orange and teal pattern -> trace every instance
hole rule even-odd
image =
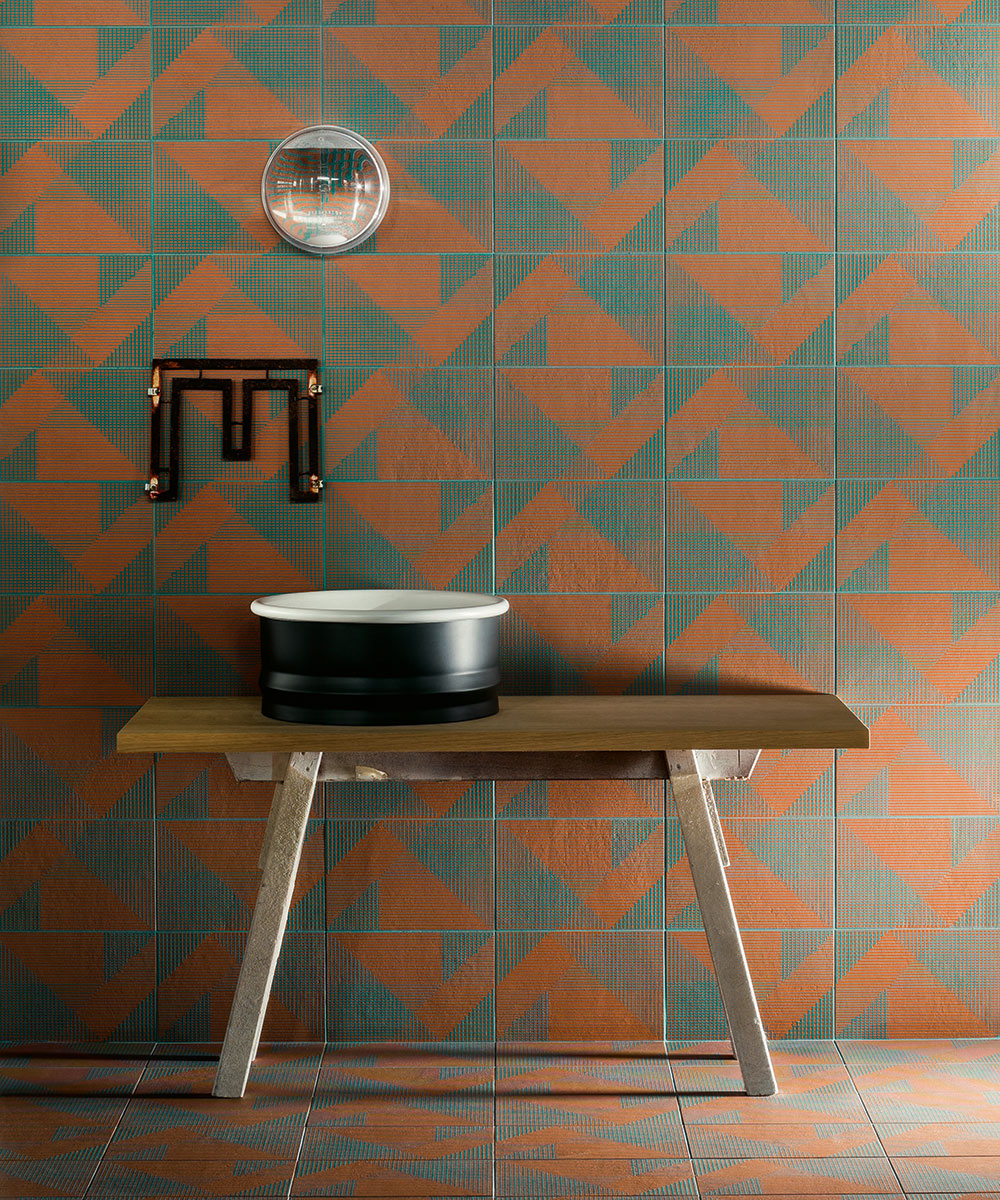
[[[139,760],[113,754],[115,729],[151,694],[254,694],[260,665],[250,597],[270,591],[384,585],[501,591],[512,599],[500,646],[508,691],[594,694],[836,691],[873,729],[870,752],[765,752],[752,779],[715,787],[732,859],[731,880],[769,1033],[794,1037],[996,1036],[1000,933],[1000,7],[991,0],[416,0],[0,0],[0,669],[0,1036],[204,1040],[221,1035],[249,922],[271,787],[235,784],[223,763],[192,757]],[[265,1036],[446,1042],[722,1036],[724,1020],[669,791],[653,784],[529,781],[323,785],[314,813]],[[323,365],[324,504],[288,507],[286,395],[258,393],[253,461],[221,463],[219,399],[200,392],[186,406],[184,495],[168,507],[145,503],[146,372],[153,357],[317,357]],[[324,262],[282,243],[259,207],[260,168],[283,136],[321,122],[348,125],[375,141],[391,175],[393,205],[374,239]],[[582,1146],[573,1178],[539,1163],[545,1139],[511,1131],[501,1188],[513,1195],[724,1192],[745,1145],[690,1145],[694,1173],[672,1167],[675,1142],[628,1180],[586,1167],[633,1137],[626,1110]],[[406,1154],[368,1184],[385,1193],[486,1187],[480,1144],[429,1100],[421,1119],[450,1129],[426,1178]],[[378,1131],[348,1129],[356,1110],[330,1086],[329,1111],[343,1142],[303,1145],[303,1190],[340,1189],[352,1157],[384,1154]],[[925,1194],[983,1190],[982,1178],[915,1169],[906,1182]],[[812,1190],[880,1192],[886,1180],[831,1164]],[[834,1091],[793,1097],[822,1123],[845,1116]],[[800,1170],[778,1150],[764,1189],[801,1190]],[[102,1165],[110,1190],[145,1186],[121,1156]],[[157,1150],[135,1130],[134,1157]]]

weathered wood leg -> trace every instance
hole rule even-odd
[[[749,1095],[773,1095],[777,1089],[765,1035],[726,878],[719,842],[694,751],[668,751],[666,755],[670,778],[691,871],[720,991],[726,1012],[733,1044],[741,1069],[746,1090]]]
[[[281,793],[288,769],[289,755],[273,756],[272,767],[275,772],[275,777],[279,780],[274,790],[258,862],[259,869],[263,869],[268,856],[277,818]]]
[[[277,788],[269,824],[269,833],[260,888],[213,1088],[213,1095],[220,1097],[242,1097],[258,1045],[274,974],[288,915],[312,800],[322,756],[320,752],[291,754],[282,784]]]

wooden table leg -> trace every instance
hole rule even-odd
[[[268,825],[267,843],[263,857],[261,883],[213,1088],[213,1096],[242,1098],[259,1041],[271,987],[286,925],[312,801],[322,757],[320,752],[297,752],[290,756],[283,783],[276,790]]]
[[[704,784],[694,751],[667,751],[666,755],[670,779],[707,939],[736,1054],[739,1061],[746,1091],[750,1095],[773,1095],[777,1089],[765,1035],[725,874],[724,861],[720,848],[721,824],[718,833],[704,791]]]

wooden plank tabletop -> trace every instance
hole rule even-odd
[[[117,746],[120,753],[326,750],[332,752],[479,752],[644,751],[669,749],[866,748],[869,744],[867,727],[839,700],[830,694],[767,693],[712,696],[502,696],[498,715],[477,720],[433,725],[391,726],[325,726],[280,722],[261,716],[259,697],[164,697],[149,700],[118,733]]]

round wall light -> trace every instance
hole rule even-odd
[[[262,205],[269,220],[281,237],[302,250],[321,255],[340,254],[362,243],[375,232],[387,212],[390,193],[388,170],[374,146],[361,136],[339,126],[311,126],[284,139],[270,155],[264,169],[261,185]]]

